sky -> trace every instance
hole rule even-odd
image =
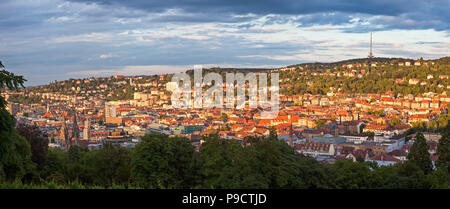
[[[205,67],[237,67],[272,68],[308,62],[330,62],[348,59],[368,57],[370,32],[373,32],[373,54],[377,57],[396,57],[433,59],[450,55],[450,0],[423,1],[419,0],[319,0],[312,1],[284,0],[136,0],[0,0],[0,58],[7,70],[23,76],[27,79],[26,86],[42,85],[53,81],[71,78],[102,77],[116,74],[127,75],[145,75],[180,72],[199,64]]]

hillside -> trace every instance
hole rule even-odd
[[[203,70],[203,75],[209,72],[216,72],[221,74],[225,80],[225,73],[247,72],[280,72],[280,91],[282,95],[309,94],[334,94],[338,92],[347,93],[384,93],[391,90],[394,95],[399,94],[403,95],[410,94],[417,95],[430,92],[437,93],[448,92],[450,87],[449,77],[450,71],[450,57],[444,57],[439,59],[429,60],[415,60],[403,58],[373,58],[369,69],[367,58],[346,60],[330,63],[306,63],[289,66],[277,69],[245,68],[222,68],[216,67]],[[25,101],[33,102],[37,100],[28,93],[59,93],[87,98],[94,96],[110,100],[132,99],[134,92],[166,91],[166,82],[171,81],[172,73],[163,75],[137,76],[118,76],[77,79],[70,79],[63,81],[56,81],[46,85],[32,87],[20,90],[25,94],[9,98],[12,102]],[[193,70],[186,70],[187,74],[193,77]]]
[[[331,63],[307,63],[289,66],[279,69],[282,91],[285,95],[304,94],[304,93],[319,94],[335,93],[339,92],[348,93],[383,93],[390,91],[395,94],[411,94],[416,95],[430,92],[437,93],[444,93],[450,88],[449,84],[450,66],[450,56],[433,60],[416,60],[400,58],[372,58],[369,69],[368,58],[347,60]]]

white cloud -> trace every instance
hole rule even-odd
[[[105,59],[113,57],[113,55],[109,53],[110,54],[102,54],[98,57],[101,59]]]
[[[73,76],[103,76],[119,74],[120,75],[145,75],[160,74],[173,73],[182,72],[190,68],[188,66],[174,65],[146,65],[142,66],[125,66],[121,68],[115,69],[108,69],[92,70],[80,71],[70,72],[66,75]]]
[[[210,39],[210,37],[201,35],[182,35],[184,36],[180,36],[183,38],[193,40],[206,40]]]
[[[51,39],[46,42],[48,43],[65,43],[84,42],[103,42],[107,41],[112,40],[114,39],[114,35],[110,33],[87,33],[89,34],[84,34],[68,36],[62,36],[54,38]]]

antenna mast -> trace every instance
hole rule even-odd
[[[371,63],[372,65],[371,61],[374,56],[373,57],[372,48],[372,31],[370,34],[370,51],[368,57],[368,70],[370,73]]]
[[[372,58],[373,58],[372,47],[372,31],[370,34],[370,49],[369,56],[367,57]]]

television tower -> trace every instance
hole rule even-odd
[[[370,49],[368,57],[368,71],[370,71],[371,65],[372,63],[371,62],[372,58],[374,58],[372,51],[372,32],[370,32]]]
[[[368,58],[370,59],[374,57],[372,51],[372,31],[370,34],[370,50]]]

